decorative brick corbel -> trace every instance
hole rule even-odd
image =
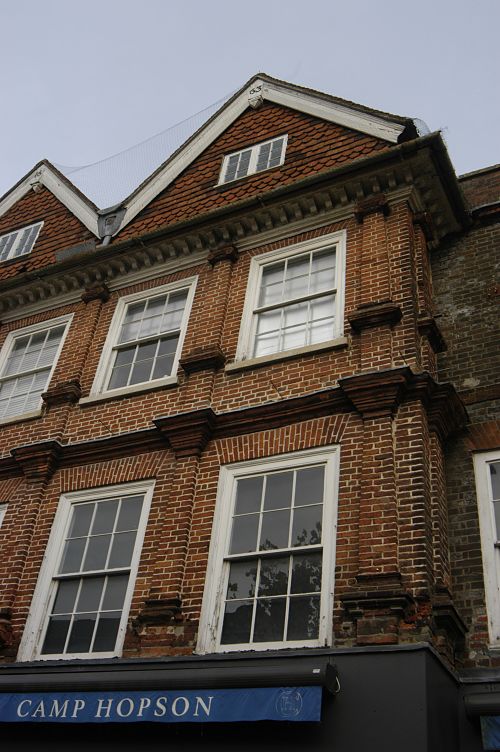
[[[159,418],[152,420],[156,427],[167,440],[174,452],[177,459],[192,456],[200,456],[213,434],[216,416],[211,408],[204,408],[197,410]]]
[[[338,380],[340,388],[363,418],[375,418],[395,414],[405,395],[412,376],[411,368],[405,367],[366,373]]]
[[[387,582],[388,587],[371,590],[361,590],[343,594],[340,599],[348,618],[356,624],[356,641],[358,645],[388,645],[397,643],[400,622],[410,618],[416,609],[416,604],[412,596],[398,582],[394,582],[392,586]]]
[[[427,337],[432,349],[436,353],[445,352],[447,348],[446,342],[434,317],[429,314],[425,314],[420,316],[417,322],[418,330],[420,335]]]
[[[58,441],[48,441],[35,444],[27,445],[15,448],[10,451],[15,460],[21,467],[26,479],[31,482],[38,482],[48,480],[54,472],[57,466],[63,447]]]
[[[380,213],[385,217],[390,213],[390,208],[385,195],[381,193],[382,194],[376,194],[365,199],[358,201],[355,206],[354,212],[357,222],[361,224],[366,216],[373,214]]]
[[[132,627],[136,633],[140,633],[144,627],[161,626],[180,621],[182,617],[181,600],[178,598],[169,598],[165,599],[145,599],[143,607],[139,614],[132,620]]]
[[[237,260],[238,256],[238,251],[236,247],[232,245],[225,246],[209,250],[208,259],[209,264],[213,267],[218,263],[224,261],[229,261],[232,263]]]
[[[433,241],[436,235],[435,226],[433,222],[432,217],[428,212],[422,212],[416,213],[413,217],[413,224],[421,228],[423,232],[425,239],[429,242]]]
[[[110,296],[110,292],[107,286],[103,283],[101,284],[97,284],[87,287],[81,296],[81,300],[86,304],[92,301],[96,300],[100,300],[104,303],[108,301]]]
[[[226,359],[225,355],[218,346],[209,346],[205,347],[199,347],[195,348],[185,356],[180,359],[179,363],[182,369],[188,374],[204,370],[216,370],[224,366]]]
[[[46,392],[42,393],[42,399],[47,408],[50,408],[64,404],[74,404],[81,398],[81,389],[79,380],[75,378],[60,383],[48,389]]]
[[[402,317],[402,312],[401,308],[398,304],[388,300],[360,305],[355,311],[348,315],[348,320],[354,332],[359,333],[365,329],[387,324],[391,326],[398,324]]]
[[[454,644],[462,644],[468,630],[465,624],[461,618],[453,602],[451,595],[446,587],[438,587],[432,598],[432,616],[434,623],[435,630],[444,632],[450,638]]]

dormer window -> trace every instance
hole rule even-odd
[[[287,140],[287,134],[253,146],[225,156],[223,160],[219,184],[224,184],[283,164],[285,155]]]
[[[2,236],[0,236],[0,262],[15,258],[20,256],[30,254],[42,226],[43,222],[38,223],[28,226]]]

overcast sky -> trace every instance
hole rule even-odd
[[[422,118],[433,131],[441,128],[458,175],[499,162],[498,135],[500,118],[499,57],[500,0],[421,0],[415,4],[402,0],[295,0],[180,0],[0,0],[0,77],[2,100],[0,123],[0,196],[44,157],[59,165],[83,165],[101,160],[138,143],[201,110],[235,90],[258,71],[397,114]]]

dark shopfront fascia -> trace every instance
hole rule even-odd
[[[479,715],[494,715],[500,707],[498,690],[490,677],[458,679],[427,644],[401,646],[326,650],[308,650],[183,657],[144,660],[43,662],[0,666],[0,702],[12,698],[10,714],[19,708],[20,721],[0,723],[1,748],[21,752],[66,750],[70,741],[72,750],[155,750],[159,748],[187,752],[203,749],[234,750],[235,740],[241,752],[260,750],[317,750],[391,752],[404,748],[406,752],[474,752],[482,750]],[[98,697],[100,702],[99,718],[85,723],[78,722],[81,703]],[[274,720],[234,721],[241,703],[257,717],[266,703]],[[213,722],[219,700],[228,708]],[[318,713],[319,721],[301,720],[306,713]],[[153,722],[144,721],[145,709],[151,714],[158,710]],[[65,716],[46,720],[50,712]],[[80,699],[75,718],[75,698]]]

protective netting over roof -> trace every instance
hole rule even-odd
[[[163,163],[191,136],[231,97],[234,91],[220,100],[192,116],[132,147],[98,162],[83,166],[71,167],[54,164],[72,183],[100,209],[105,209],[121,202],[128,196]]]

